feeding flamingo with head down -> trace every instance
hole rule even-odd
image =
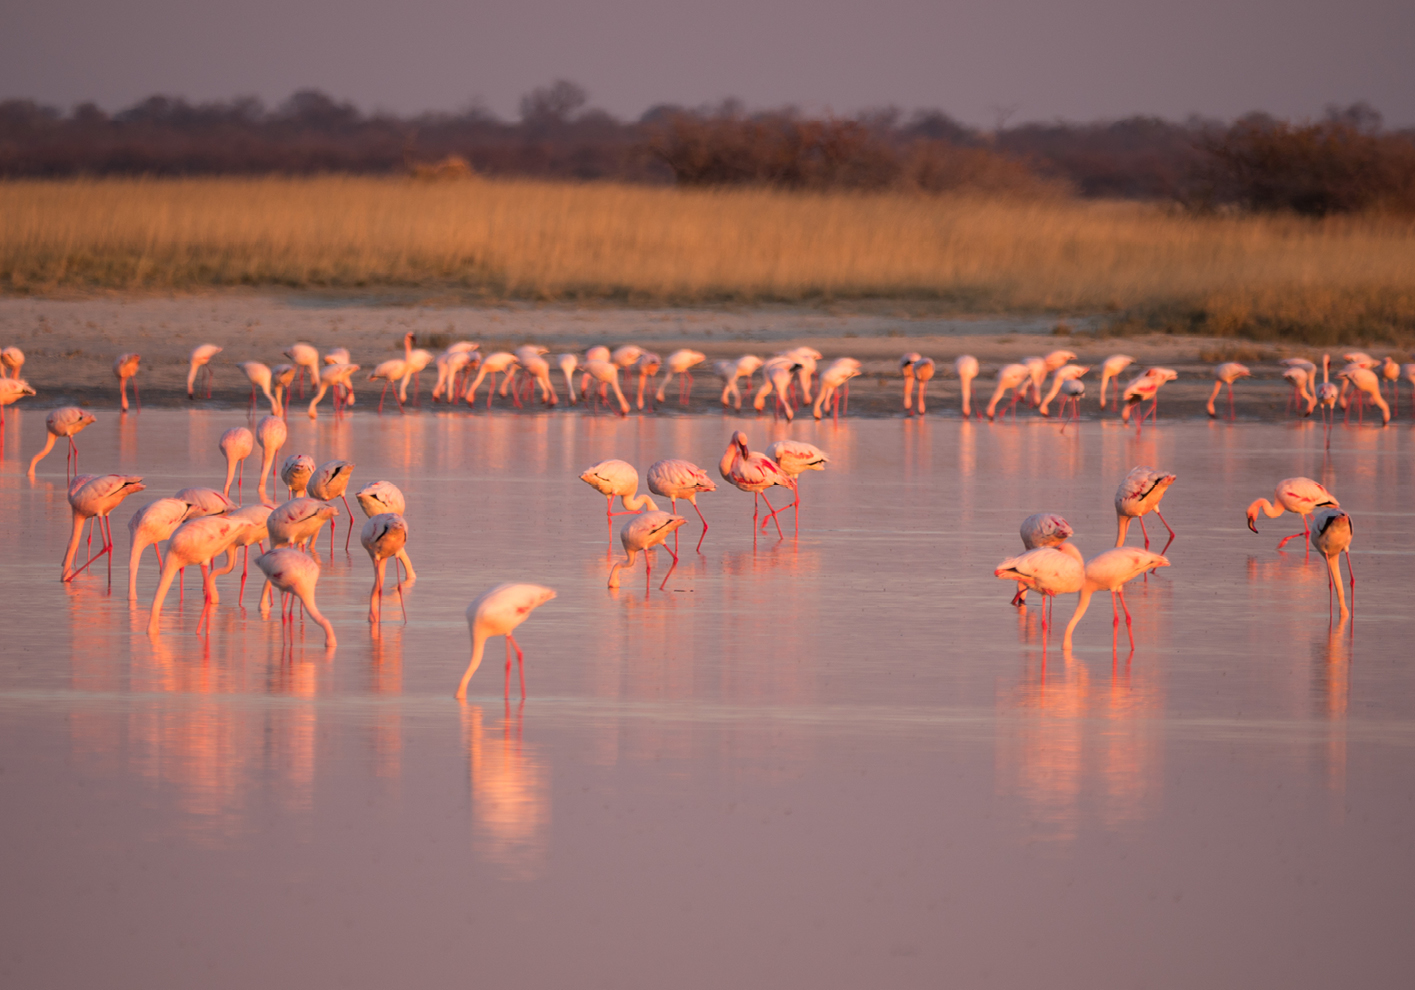
[[[251,431],[243,426],[224,431],[219,440],[219,448],[227,460],[227,471],[222,494],[229,498],[229,488],[237,474],[238,464],[240,469],[240,479],[238,483],[238,501],[242,490],[244,462],[254,450],[255,438]]]
[[[406,544],[408,536],[408,526],[402,515],[397,513],[379,513],[368,518],[361,531],[361,544],[369,554],[374,568],[374,582],[370,597],[368,620],[372,624],[381,621],[381,607],[387,559],[398,559]],[[403,602],[402,583],[401,578],[395,583],[403,618],[406,623],[406,610]]]
[[[1345,552],[1354,605],[1354,574],[1349,553],[1349,547],[1354,535],[1353,523],[1349,514],[1337,507],[1324,507],[1314,513],[1309,537],[1312,548],[1322,554],[1328,567],[1329,590],[1334,587],[1343,619],[1349,614],[1342,585],[1338,561],[1339,555]]]
[[[971,413],[971,395],[972,383],[979,373],[979,363],[976,358],[971,355],[964,354],[957,357],[954,363],[954,369],[960,380],[961,398],[961,411],[964,419],[969,418]]]
[[[1122,354],[1117,354],[1109,357],[1102,363],[1100,394],[1100,407],[1103,411],[1106,406],[1108,386],[1112,379],[1118,380],[1118,376],[1136,360],[1132,357]]]
[[[1216,418],[1215,401],[1224,385],[1228,385],[1229,413],[1228,417],[1231,421],[1236,420],[1233,397],[1233,383],[1240,378],[1251,376],[1251,371],[1243,364],[1236,362],[1225,362],[1215,366],[1215,382],[1213,390],[1208,399],[1206,407],[1208,415],[1212,418]]]
[[[335,459],[326,462],[317,468],[307,483],[307,491],[309,496],[324,502],[331,502],[336,498],[343,501],[346,511],[350,513],[346,530],[346,552],[350,540],[353,521],[352,514],[345,495],[355,464],[344,460]],[[337,523],[331,521],[331,552],[333,552],[333,544]]]
[[[1118,547],[1104,551],[1084,564],[1083,582],[1077,607],[1065,631],[1063,648],[1070,648],[1074,629],[1088,608],[1092,595],[1097,591],[1109,591],[1112,597],[1113,617],[1113,651],[1118,645],[1119,614],[1116,608],[1116,602],[1123,611],[1131,650],[1135,649],[1131,617],[1124,599],[1124,584],[1153,569],[1171,565],[1165,556],[1133,547]]]
[[[679,376],[679,405],[687,405],[690,399],[693,381],[692,368],[706,360],[706,354],[690,349],[680,349],[670,353],[664,363],[667,371],[656,393],[657,402],[662,404],[665,400],[667,386],[674,376]]]
[[[404,516],[406,512],[406,500],[400,489],[389,481],[379,480],[367,485],[356,493],[356,498],[367,518],[383,513],[390,513]],[[417,576],[405,546],[395,554],[407,573],[407,584],[416,581]]]
[[[1050,627],[1051,605],[1056,595],[1080,591],[1084,583],[1084,564],[1080,551],[1071,544],[1064,542],[1053,547],[1044,547],[1028,551],[1020,556],[1003,560],[994,570],[995,577],[1016,582],[1029,589],[1038,591],[1043,596],[1042,613],[1042,624],[1044,640]]]
[[[183,523],[172,533],[151,607],[147,629],[148,636],[160,633],[160,615],[165,598],[177,573],[188,566],[196,565],[200,567],[203,580],[204,605],[209,606],[219,602],[219,595],[215,583],[212,563],[215,557],[227,551],[242,531],[251,525],[245,520],[223,515],[193,518]],[[205,607],[202,622],[206,617]]]
[[[1114,501],[1118,522],[1116,547],[1123,546],[1132,519],[1139,519],[1146,549],[1150,546],[1142,517],[1153,511],[1169,532],[1169,540],[1165,547],[1166,551],[1176,534],[1159,511],[1159,505],[1168,489],[1176,479],[1176,475],[1166,474],[1146,466],[1137,466],[1129,472],[1118,487]]]
[[[695,551],[699,552],[709,526],[696,501],[697,494],[716,491],[716,486],[704,470],[691,462],[680,459],[665,459],[652,464],[647,472],[647,481],[650,492],[672,500],[671,511],[676,514],[676,500],[680,498],[687,499],[699,515],[704,527]],[[677,534],[675,529],[675,551],[677,544]]]
[[[637,553],[644,552],[646,568],[646,593],[650,588],[653,549],[658,546],[663,546],[673,559],[673,564],[663,578],[664,583],[678,562],[678,556],[665,545],[667,537],[688,521],[683,517],[660,511],[650,511],[626,523],[621,529],[620,538],[626,554],[624,561],[616,561],[612,566],[608,581],[608,588],[620,587],[619,573],[622,568],[632,568]]]
[[[256,564],[266,575],[268,585],[278,589],[284,594],[290,594],[297,597],[312,620],[324,630],[326,650],[333,650],[338,644],[332,625],[316,608],[315,591],[320,572],[320,565],[313,557],[295,548],[272,549],[258,558]],[[288,620],[293,630],[293,601],[291,601]],[[282,631],[286,620],[286,612],[282,607]],[[263,599],[262,604],[263,610],[267,607]]]
[[[1057,513],[1034,513],[1023,520],[1019,532],[1025,551],[1047,547],[1056,547],[1070,539],[1074,532],[1068,522]],[[1016,593],[1010,603],[1015,606],[1025,606],[1027,585],[1019,580]]]
[[[222,347],[211,344],[204,344],[198,346],[191,352],[187,380],[187,392],[189,400],[194,398],[194,387],[199,373],[205,372],[206,397],[211,398],[211,386],[214,376],[209,363],[214,356],[222,351]]]
[[[244,526],[227,549],[228,560],[222,568],[213,570],[213,578],[231,572],[234,568],[237,549],[243,551],[242,573],[238,595],[238,604],[242,601],[248,575],[249,545],[260,545],[263,551],[263,542],[269,538],[267,521],[274,508],[258,503],[252,503],[228,514],[228,518],[242,522]]]
[[[46,443],[38,453],[30,460],[27,475],[33,480],[38,462],[46,456],[53,448],[57,439],[63,436],[68,442],[68,451],[66,455],[66,480],[70,477],[70,463],[77,472],[77,449],[72,437],[97,420],[93,414],[74,406],[65,406],[52,410],[46,417]]]
[[[100,556],[109,555],[109,579],[111,583],[111,557],[113,542],[109,520],[110,513],[129,495],[145,490],[141,477],[108,474],[95,476],[77,476],[71,484],[68,496],[73,518],[73,528],[61,569],[61,580],[68,583]],[[91,554],[86,562],[77,568],[73,566],[85,521],[91,521],[99,527],[101,536],[101,547],[98,554]],[[91,551],[92,535],[91,528],[88,545]]]
[[[513,633],[529,616],[532,611],[557,596],[552,589],[540,585],[507,583],[492,588],[482,594],[468,606],[465,613],[471,636],[472,649],[470,661],[453,696],[459,700],[465,700],[467,685],[482,662],[486,640],[492,636],[501,635],[506,637],[507,647],[505,697],[509,698],[509,690],[511,663],[511,648],[515,648],[522,697],[526,697],[522,651],[514,638]]]
[[[781,440],[773,443],[768,449],[767,453],[793,482],[794,496],[793,501],[789,507],[793,508],[793,517],[797,533],[799,533],[799,476],[806,470],[823,471],[829,460],[826,454],[817,447],[806,442],[791,440]]]
[[[1277,485],[1272,502],[1260,497],[1249,505],[1246,511],[1248,528],[1254,533],[1258,532],[1256,522],[1260,511],[1269,518],[1279,518],[1285,511],[1300,515],[1304,525],[1304,534],[1293,534],[1283,538],[1276,547],[1280,550],[1292,539],[1300,537],[1305,540],[1310,532],[1308,518],[1316,509],[1324,507],[1339,507],[1339,503],[1324,486],[1308,478],[1299,476],[1282,480]]]

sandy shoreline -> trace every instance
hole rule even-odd
[[[282,350],[300,340],[324,349],[343,345],[364,368],[359,374],[360,410],[371,410],[377,384],[364,382],[368,369],[401,351],[401,336],[411,330],[428,349],[461,338],[481,343],[484,352],[540,342],[555,352],[582,350],[591,345],[633,343],[661,353],[692,346],[713,360],[752,352],[764,356],[796,345],[814,346],[828,358],[850,356],[862,360],[867,374],[851,383],[851,415],[901,415],[897,359],[907,350],[934,357],[942,372],[930,387],[930,413],[957,415],[958,383],[951,376],[951,362],[957,354],[972,353],[984,366],[974,390],[986,401],[997,366],[1062,347],[1078,352],[1081,363],[1095,363],[1118,351],[1134,356],[1139,363],[1173,366],[1182,376],[1162,392],[1162,411],[1171,416],[1200,416],[1212,385],[1211,362],[1200,358],[1230,345],[1245,351],[1255,376],[1236,389],[1241,417],[1272,419],[1284,417],[1288,387],[1275,360],[1280,351],[1259,345],[1163,335],[1097,339],[1083,332],[1071,337],[1053,335],[1056,318],[1043,316],[939,317],[893,312],[832,312],[804,307],[641,309],[555,305],[464,306],[382,305],[305,293],[269,294],[236,292],[174,297],[66,299],[0,298],[0,346],[18,345],[27,355],[23,375],[39,393],[25,405],[41,409],[69,403],[115,408],[118,388],[110,367],[117,354],[136,350],[143,358],[139,380],[144,404],[186,405],[185,380],[191,349],[208,342],[225,348],[212,363],[216,376],[210,406],[244,404],[250,388],[236,364],[247,359],[283,364]],[[697,375],[690,411],[715,412],[721,383],[709,370]],[[1070,325],[1082,332],[1097,321],[1071,320]],[[1089,398],[1082,411],[1095,413],[1095,398]],[[1093,394],[1099,382],[1094,372],[1087,379]],[[425,372],[424,393],[436,374]]]

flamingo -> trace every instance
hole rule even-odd
[[[1090,367],[1073,364],[1066,364],[1053,370],[1052,384],[1046,396],[1042,400],[1037,411],[1044,416],[1049,415],[1049,406],[1061,390],[1065,382],[1079,379],[1089,372]]]
[[[1304,532],[1300,535],[1305,541],[1311,532],[1307,517],[1320,507],[1339,507],[1339,503],[1323,485],[1307,477],[1295,477],[1282,480],[1277,485],[1272,503],[1260,497],[1248,506],[1246,513],[1248,529],[1257,534],[1256,522],[1260,511],[1269,518],[1278,518],[1285,511],[1300,515],[1304,525]],[[1276,548],[1280,550],[1292,539],[1297,538],[1299,534],[1292,534],[1282,539]]]
[[[352,375],[362,367],[358,364],[340,363],[325,365],[319,374],[319,387],[308,407],[308,416],[312,419],[317,418],[317,406],[327,392],[333,390],[333,406],[337,417],[344,401],[341,397],[341,387],[348,392],[352,403]]]
[[[7,378],[19,379],[26,357],[20,348],[13,346],[7,346],[0,350],[0,379]]]
[[[412,380],[414,385],[413,400],[415,405],[419,403],[418,396],[420,373],[435,361],[435,355],[426,349],[410,347],[414,336],[411,333],[405,336],[405,356],[406,366],[399,384],[399,394],[400,406],[406,403],[408,382]]]
[[[693,506],[703,524],[703,529],[695,551],[700,552],[703,540],[709,527],[696,502],[697,494],[716,491],[716,486],[703,469],[689,461],[681,459],[666,459],[653,463],[647,471],[647,482],[649,490],[653,493],[671,500],[671,511],[676,514],[676,502],[680,497],[688,500]],[[675,530],[675,552],[677,547],[677,534]]]
[[[260,362],[248,361],[237,365],[252,384],[250,403],[250,409],[254,411],[257,389],[261,391],[270,404],[272,415],[280,415],[281,411],[279,403],[271,391],[272,379],[272,371],[268,366]]]
[[[1215,369],[1215,380],[1214,388],[1208,400],[1206,408],[1210,418],[1216,418],[1215,401],[1224,385],[1228,385],[1229,411],[1229,421],[1236,421],[1236,414],[1234,408],[1232,387],[1234,382],[1242,377],[1251,377],[1251,371],[1243,364],[1236,362],[1225,362],[1218,365]]]
[[[642,551],[645,555],[646,571],[646,594],[650,589],[653,548],[660,546],[673,557],[673,564],[661,583],[661,587],[678,562],[678,556],[666,546],[666,537],[688,522],[684,517],[661,511],[650,511],[626,523],[621,529],[620,536],[626,555],[624,561],[615,561],[611,569],[607,586],[614,589],[620,586],[619,573],[622,568],[632,568],[637,553]]]
[[[1025,551],[1046,547],[1056,547],[1065,542],[1075,533],[1064,517],[1054,513],[1034,513],[1023,520],[1019,530]],[[1019,580],[1016,593],[1011,601],[1012,605],[1025,607],[1025,600],[1027,585]]]
[[[162,566],[161,574],[151,607],[147,632],[150,637],[160,633],[160,615],[165,598],[178,571],[192,565],[199,565],[203,578],[204,604],[210,606],[219,602],[212,565],[214,558],[225,552],[249,524],[246,520],[224,516],[192,518],[177,528],[168,541],[168,552]]]
[[[1080,551],[1072,544],[1064,542],[1055,546],[1034,549],[1014,558],[1009,558],[999,563],[994,570],[995,577],[1016,582],[1043,595],[1042,614],[1043,636],[1045,637],[1050,625],[1049,615],[1052,601],[1056,595],[1079,592],[1084,584],[1084,563]]]
[[[724,381],[724,387],[721,397],[721,404],[725,406],[729,405],[729,395],[733,396],[732,407],[740,412],[741,404],[741,395],[737,385],[738,379],[745,379],[745,388],[751,390],[752,375],[763,366],[764,362],[760,357],[748,354],[733,360],[715,362],[714,369]]]
[[[638,487],[638,472],[632,465],[622,460],[610,459],[592,466],[580,474],[580,479],[607,497],[607,517],[612,530],[612,516],[626,514],[638,514],[646,508],[657,512],[658,506],[648,494],[636,495]],[[617,513],[612,510],[614,497],[619,497],[625,511]]]
[[[1350,364],[1337,376],[1344,379],[1356,388],[1358,395],[1362,393],[1382,412],[1383,425],[1388,425],[1391,418],[1391,410],[1382,395],[1379,377],[1371,369],[1354,364]]]
[[[1079,404],[1085,393],[1085,383],[1078,378],[1064,381],[1061,386],[1062,401],[1061,414],[1063,421],[1062,432],[1064,432],[1067,424],[1066,409],[1069,402],[1071,406],[1072,414],[1070,421],[1079,423]]]
[[[436,357],[437,379],[432,390],[432,397],[434,401],[445,394],[450,402],[454,392],[457,377],[471,360],[471,352],[466,350],[454,351],[449,348]]]
[[[1084,564],[1084,582],[1080,590],[1078,605],[1064,633],[1064,648],[1070,648],[1074,629],[1088,608],[1092,595],[1097,591],[1105,590],[1111,592],[1113,611],[1113,650],[1118,647],[1119,614],[1116,609],[1116,600],[1124,611],[1127,631],[1132,652],[1134,648],[1132,621],[1125,601],[1123,589],[1125,584],[1151,570],[1170,565],[1170,561],[1162,555],[1133,547],[1118,547],[1104,551]]]
[[[556,357],[556,364],[564,376],[567,384],[570,405],[576,404],[578,400],[574,382],[574,375],[579,365],[579,356],[572,353],[562,353]]]
[[[607,346],[598,345],[588,348],[578,363],[581,370],[580,393],[583,398],[588,392],[591,376],[584,366],[588,361],[602,361],[609,362],[612,354]]]
[[[112,366],[113,373],[120,383],[121,410],[125,412],[129,410],[126,388],[128,381],[138,374],[141,357],[136,353],[122,353],[114,362]],[[134,398],[140,411],[141,406],[137,383],[134,380]]]
[[[793,363],[801,389],[803,403],[810,403],[812,399],[811,381],[816,371],[817,364],[823,357],[820,351],[810,347],[802,346],[782,352],[777,356],[789,359]]]
[[[500,634],[506,637],[507,649],[505,695],[509,700],[509,690],[511,663],[511,649],[515,649],[521,685],[521,698],[525,697],[523,654],[511,633],[526,620],[534,609],[556,597],[556,592],[548,587],[531,584],[506,583],[497,586],[483,593],[468,606],[465,613],[471,636],[471,659],[454,695],[457,700],[465,700],[467,685],[482,661],[486,639]]]
[[[286,401],[289,397],[291,386],[295,379],[298,370],[295,365],[285,364],[278,364],[271,369],[271,381],[276,406],[278,410],[276,414],[282,417],[286,415]]]
[[[723,478],[740,490],[754,495],[753,537],[756,542],[758,512],[757,499],[765,500],[770,513],[770,517],[777,525],[779,536],[784,539],[784,534],[777,519],[778,510],[774,509],[765,494],[768,488],[778,485],[788,488],[795,494],[796,481],[787,475],[775,461],[763,453],[749,450],[747,437],[742,431],[735,431],[719,464],[719,471]]]
[[[1340,613],[1343,618],[1350,614],[1346,602],[1337,558],[1343,551],[1346,555],[1354,605],[1354,575],[1349,554],[1349,546],[1355,533],[1350,514],[1336,507],[1326,507],[1314,513],[1309,537],[1311,547],[1323,555],[1327,563],[1329,579],[1329,589],[1334,586],[1340,608]]]
[[[636,363],[645,350],[637,345],[624,345],[613,350],[610,356],[610,361],[622,370],[626,370]]]
[[[899,360],[899,367],[903,382],[903,407],[907,413],[912,413],[913,403],[913,392],[916,378],[914,367],[916,361],[922,360],[922,355],[916,352],[910,352],[903,355]]]
[[[935,364],[931,358],[923,357],[914,363],[914,374],[918,385],[917,400],[917,413],[922,416],[926,413],[925,396],[927,385],[935,373]]]
[[[1277,362],[1287,370],[1282,376],[1293,385],[1293,392],[1288,401],[1289,410],[1296,402],[1308,400],[1308,390],[1299,386],[1300,378],[1286,373],[1295,370],[1304,372],[1308,384],[1315,384],[1316,367],[1314,363],[1304,358],[1296,357],[1288,357]]]
[[[307,374],[312,388],[319,376],[319,370],[321,362],[317,349],[306,343],[298,342],[283,352],[284,356],[290,359],[297,371],[293,383],[299,385],[301,398],[304,394],[303,385],[305,375]]]
[[[70,476],[70,461],[72,460],[73,472],[77,471],[77,449],[73,440],[74,436],[96,420],[94,415],[74,406],[64,406],[52,410],[46,417],[46,443],[38,453],[30,460],[27,474],[33,481],[37,464],[53,449],[57,438],[64,437],[68,442],[68,450],[66,454],[66,481]]]
[[[618,403],[620,414],[627,416],[630,407],[621,390],[619,382],[619,366],[612,362],[596,360],[589,360],[584,363],[584,370],[599,383],[599,393],[601,401],[606,400],[607,390],[612,388]]]
[[[790,357],[775,356],[763,364],[764,384],[753,399],[753,406],[759,413],[764,409],[766,397],[774,391],[776,395],[776,402],[773,408],[774,414],[779,410],[784,413],[789,423],[794,417],[794,411],[789,401],[788,392],[794,374],[798,367]]]
[[[318,610],[315,601],[315,590],[321,567],[314,558],[300,550],[288,548],[270,550],[256,559],[257,566],[265,573],[268,585],[278,588],[282,593],[293,594],[299,599],[307,613],[324,630],[326,651],[331,651],[337,647],[337,640],[332,625]],[[285,614],[282,608],[282,630],[285,620]],[[290,619],[293,627],[293,614]]]
[[[971,413],[971,393],[972,383],[979,373],[979,363],[976,358],[971,355],[964,354],[956,358],[954,364],[954,369],[960,380],[961,398],[961,407],[963,418],[968,419]]]
[[[1348,352],[1342,354],[1343,359],[1350,364],[1354,364],[1363,369],[1372,369],[1380,363],[1373,357],[1366,352],[1356,351]]]
[[[238,605],[243,598],[248,572],[249,545],[257,544],[263,545],[263,541],[269,538],[267,523],[269,515],[274,511],[272,507],[256,503],[252,503],[228,514],[228,518],[240,521],[245,524],[237,537],[228,547],[228,561],[222,568],[213,570],[213,578],[229,573],[234,569],[236,550],[243,550],[243,567],[238,598]]]
[[[539,390],[543,404],[547,406],[556,406],[558,399],[550,376],[551,368],[549,362],[541,355],[547,350],[543,348],[522,347],[517,353],[517,359],[533,383]]]
[[[1029,356],[1021,359],[1020,363],[1027,368],[1028,380],[1022,390],[1022,395],[1028,399],[1034,407],[1041,401],[1041,386],[1048,372],[1047,364],[1044,358],[1037,356]]]
[[[657,353],[645,351],[639,357],[630,368],[638,373],[638,382],[636,408],[642,411],[644,407],[644,393],[647,382],[658,373],[662,366],[662,359]]]
[[[306,496],[308,482],[315,470],[315,461],[307,454],[292,454],[283,461],[279,470],[280,481],[286,486],[290,498]]]
[[[1176,534],[1159,511],[1159,505],[1169,487],[1176,479],[1175,475],[1163,473],[1147,466],[1137,466],[1128,473],[1117,489],[1114,501],[1118,519],[1117,547],[1124,545],[1131,519],[1139,519],[1146,548],[1149,549],[1149,538],[1143,522],[1143,515],[1153,511],[1169,531],[1169,541],[1165,546],[1166,551]]]
[[[797,533],[799,533],[799,476],[806,470],[823,471],[829,459],[825,453],[813,445],[805,442],[792,440],[784,440],[773,443],[768,449],[767,454],[792,481],[795,495],[791,505]],[[782,511],[788,506],[783,506]]]
[[[237,466],[240,465],[241,479],[238,483],[238,500],[242,491],[244,462],[253,451],[255,443],[254,436],[250,430],[244,427],[238,427],[224,431],[219,440],[219,448],[225,456],[228,466],[222,494],[229,498],[229,487],[237,472]]]
[[[207,398],[211,397],[211,384],[214,376],[211,370],[209,363],[214,356],[222,351],[222,347],[211,344],[198,345],[191,353],[187,381],[187,392],[189,400],[194,398],[194,386],[199,372],[205,372],[205,378]]]
[[[997,373],[997,385],[986,410],[986,415],[989,420],[993,420],[997,405],[1006,391],[1013,390],[1012,402],[1009,408],[1015,413],[1015,406],[1024,393],[1023,385],[1031,380],[1029,368],[1025,364],[1016,363],[1003,366]]]
[[[4,408],[28,396],[37,395],[36,390],[23,380],[8,378],[0,378],[0,427],[4,427]],[[3,444],[3,433],[0,433],[0,444]]]
[[[111,553],[113,545],[109,515],[129,495],[145,490],[141,477],[109,474],[94,476],[79,476],[85,478],[81,485],[76,478],[68,493],[73,519],[71,538],[62,563],[61,580],[66,583],[72,580],[99,556],[109,555],[109,577],[111,583]],[[100,529],[101,549],[77,569],[73,566],[84,523],[94,519]],[[92,529],[89,538],[89,546],[91,550]]]
[[[256,427],[256,438],[262,449],[262,464],[258,487],[258,496],[262,503],[271,504],[266,492],[266,483],[271,471],[276,456],[288,437],[288,432],[285,422],[280,416],[272,415],[261,418]]]
[[[403,516],[396,513],[379,513],[368,518],[361,530],[361,544],[369,554],[374,568],[374,582],[370,597],[368,621],[375,624],[381,621],[381,605],[387,560],[391,557],[397,560],[405,545],[408,535],[408,526]],[[403,602],[402,583],[400,579],[395,585],[404,619],[406,623],[406,610]]]
[[[1334,420],[1334,412],[1339,396],[1338,387],[1329,381],[1330,355],[1323,354],[1323,382],[1316,390],[1316,397],[1323,407],[1323,420],[1325,425],[1326,441],[1326,447],[1330,446],[1330,430]]]
[[[323,357],[323,362],[325,365],[346,364],[351,362],[351,355],[347,348],[341,347],[336,347],[328,350]]]
[[[382,513],[392,513],[400,515],[406,514],[406,502],[403,494],[397,486],[387,481],[379,480],[369,484],[356,493],[356,498],[367,518]],[[407,583],[415,582],[417,577],[405,548],[398,550],[397,556],[407,574]]]
[[[657,402],[661,404],[665,401],[665,395],[668,384],[676,374],[680,378],[679,393],[680,405],[687,405],[690,399],[693,382],[692,368],[706,360],[706,354],[690,349],[679,349],[669,354],[665,362],[667,372],[656,393]]]
[[[823,407],[830,405],[834,418],[838,421],[841,403],[840,392],[843,388],[845,399],[848,405],[848,384],[851,379],[862,374],[861,362],[853,358],[843,357],[835,360],[821,373],[820,386],[813,407],[814,419],[821,420]]]
[[[136,580],[142,555],[146,548],[169,538],[178,527],[189,519],[201,514],[199,509],[183,500],[175,498],[160,498],[143,506],[129,518],[127,525],[130,537],[128,598],[136,601]],[[155,550],[158,556],[158,564],[161,568],[161,553]]]
[[[481,383],[488,375],[503,374],[503,396],[505,392],[505,388],[514,374],[517,364],[516,356],[508,352],[494,352],[483,359],[478,370],[476,377],[466,391],[464,397],[469,406],[475,402],[476,392]],[[488,385],[487,408],[491,406],[492,396],[495,390],[494,385]],[[520,400],[515,399],[517,406]]]
[[[350,513],[346,533],[346,552],[347,552],[353,524],[352,512],[349,506],[345,495],[355,464],[351,462],[335,459],[326,462],[318,467],[307,483],[307,489],[309,496],[324,502],[331,502],[337,498],[343,501],[346,511]],[[331,521],[331,552],[332,554],[337,523]]]
[[[368,377],[369,381],[382,379],[384,383],[380,396],[378,411],[381,415],[383,406],[389,387],[398,385],[405,380],[409,363],[404,359],[391,359],[378,364]],[[395,386],[395,398],[398,402],[400,411],[403,411],[403,399]]]
[[[1103,411],[1106,407],[1107,391],[1108,385],[1112,379],[1118,379],[1119,375],[1136,360],[1132,357],[1122,354],[1116,354],[1109,357],[1102,363],[1100,397],[1100,407]]]
[[[1289,400],[1289,408],[1295,401],[1302,410],[1304,418],[1311,415],[1317,403],[1317,396],[1309,387],[1312,380],[1311,374],[1305,369],[1301,367],[1289,367],[1283,374],[1283,378],[1293,385],[1293,393]]]
[[[335,519],[339,515],[338,508],[324,501],[309,497],[300,497],[288,501],[274,508],[265,521],[273,547],[302,547],[315,544],[318,532],[325,522]]]
[[[1137,422],[1137,429],[1141,426],[1146,415],[1157,418],[1157,396],[1159,388],[1168,382],[1177,379],[1178,373],[1172,369],[1160,367],[1151,367],[1131,382],[1123,391],[1122,398],[1124,405],[1122,409],[1122,421],[1128,422],[1132,408],[1147,400],[1151,401],[1151,407],[1148,413],[1142,415]]]
[[[186,502],[193,507],[192,517],[224,514],[238,508],[229,498],[213,488],[197,487],[190,487],[179,490],[173,497]]]

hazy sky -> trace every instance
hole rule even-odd
[[[1000,0],[966,3],[917,0],[710,0],[580,0],[404,0],[236,0],[0,0],[0,97],[28,96],[63,106],[88,99],[114,110],[156,92],[203,100],[251,93],[275,104],[299,87],[316,87],[371,110],[457,109],[477,98],[502,116],[514,116],[519,94],[560,76],[584,84],[596,105],[630,118],[657,102],[697,104],[737,95],[754,107],[793,104],[845,113],[886,104],[939,107],[970,123],[991,125],[1000,107],[1015,111],[1011,120],[1088,120],[1144,113],[1176,118],[1193,112],[1225,118],[1258,108],[1284,116],[1317,116],[1327,104],[1367,99],[1394,125],[1415,125],[1415,1],[1399,0]]]

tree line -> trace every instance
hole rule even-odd
[[[737,100],[706,107],[656,106],[629,122],[590,106],[585,89],[563,79],[524,95],[516,120],[503,120],[478,105],[457,113],[369,114],[317,90],[302,90],[272,109],[253,97],[195,104],[177,97],[153,96],[112,115],[89,102],[64,111],[28,100],[0,100],[0,178],[122,175],[405,174],[428,178],[482,175],[715,186],[752,184],[804,190],[902,190],[1033,196],[1071,195],[1169,201],[1197,209],[1285,210],[1311,215],[1379,210],[1415,214],[1415,132],[1384,129],[1379,113],[1364,104],[1332,109],[1320,120],[1294,123],[1255,113],[1229,123],[1195,117],[1180,122],[1145,116],[1103,123],[1030,123],[986,131],[961,124],[940,110],[876,110],[849,117],[813,117],[789,108],[751,113]]]

